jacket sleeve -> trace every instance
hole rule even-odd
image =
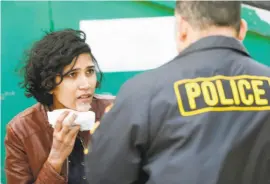
[[[93,135],[91,140],[92,140],[91,150],[90,154],[86,156],[86,176],[90,184],[130,184],[138,181],[141,173],[141,167],[143,160],[143,156],[142,156],[147,148],[148,115],[148,107],[149,105],[147,95],[142,92],[136,95],[130,86],[131,85],[126,85],[120,90],[119,94],[114,102],[113,108],[107,113],[103,117],[101,121],[100,126]]]
[[[32,174],[27,155],[24,149],[23,143],[21,139],[17,136],[13,129],[9,126],[7,126],[7,133],[5,139],[6,158],[5,161],[5,170],[6,174],[7,184],[33,184],[31,183],[38,184],[65,184],[67,183],[64,177],[60,176],[50,165],[49,163],[45,162],[38,175],[37,179],[35,180]]]

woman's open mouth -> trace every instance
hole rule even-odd
[[[77,99],[81,102],[86,103],[91,101],[92,95],[90,94],[82,94],[84,95],[80,95]]]

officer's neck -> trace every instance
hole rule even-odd
[[[237,32],[233,29],[225,27],[226,28],[221,28],[214,27],[206,30],[193,30],[188,33],[185,41],[181,43],[181,47],[179,51],[181,52],[182,51],[188,47],[192,44],[203,38],[211,36],[222,36],[233,37],[237,39],[238,39],[237,34]]]
[[[225,28],[221,27],[217,28],[218,27],[213,27],[208,29],[200,31],[195,31],[194,30],[193,35],[192,37],[197,41],[203,38],[210,36],[222,36],[233,37],[237,38],[238,34],[237,33],[234,29],[226,27]]]

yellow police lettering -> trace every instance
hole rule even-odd
[[[214,84],[213,83],[208,81],[203,81],[205,82],[202,82],[201,86],[204,99],[206,104],[210,106],[214,106],[217,105],[219,100],[218,99],[217,91]]]
[[[193,79],[185,79],[178,81],[174,82],[174,88],[178,105],[179,111],[182,116],[190,116],[208,112],[218,112],[241,111],[258,111],[265,110],[270,111],[270,104],[268,99],[270,94],[270,77],[256,76],[245,75],[235,76],[225,76],[217,75],[219,76],[207,77],[200,77]]]
[[[241,100],[245,105],[252,105],[254,102],[254,97],[250,94],[247,95],[246,92],[246,90],[251,89],[251,85],[250,84],[247,80],[243,79],[242,79],[238,81],[238,87]]]
[[[232,91],[232,93],[234,101],[235,104],[238,105],[240,104],[240,100],[238,91],[237,86],[235,80],[230,80],[230,84]]]
[[[261,87],[263,85],[263,81],[259,80],[252,80],[251,83],[252,87],[254,91],[255,103],[258,105],[266,105],[268,104],[268,100],[267,99],[263,99],[262,100],[261,95],[263,95],[265,94],[265,90],[263,89],[258,88]]]
[[[216,83],[218,92],[220,99],[220,103],[223,105],[230,105],[234,104],[234,100],[232,99],[226,98],[223,86],[221,80],[217,80]]]
[[[201,93],[200,87],[199,84],[194,82],[195,83],[189,83],[185,84],[186,92],[187,90],[187,95],[189,103],[190,108],[192,109],[196,109],[196,103],[195,98],[199,97]]]

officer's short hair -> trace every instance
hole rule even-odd
[[[203,30],[214,26],[227,27],[231,27],[239,31],[240,27],[241,15],[241,1],[198,1],[180,0],[176,0],[176,13],[180,14],[181,16],[189,22],[194,29],[198,29]]]

